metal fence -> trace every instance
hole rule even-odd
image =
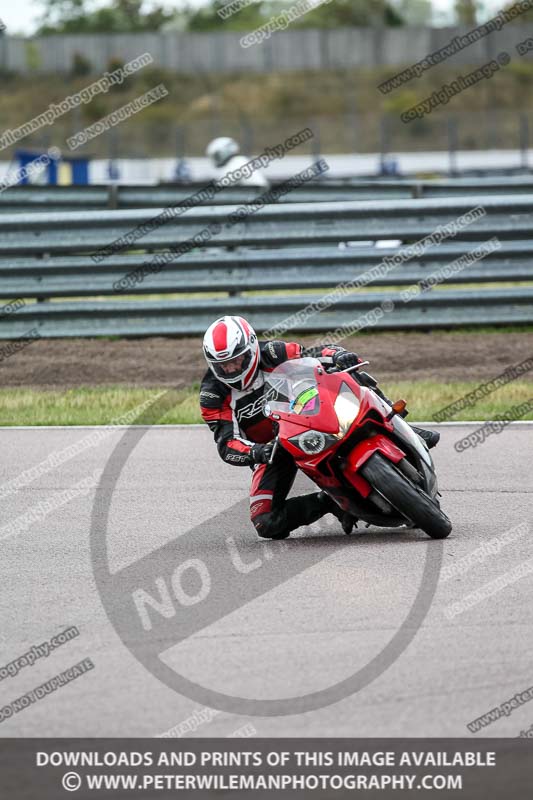
[[[374,98],[375,87],[371,87],[372,96],[358,96],[355,76],[347,90],[318,74],[313,80],[314,92],[305,101],[308,111],[298,112],[284,106],[272,108],[273,102],[257,110],[245,108],[238,112],[217,102],[202,111],[202,115],[190,118],[187,105],[162,104],[152,116],[149,109],[102,133],[74,151],[75,155],[98,159],[190,158],[203,157],[210,141],[220,135],[231,136],[239,142],[244,153],[254,155],[305,128],[313,130],[314,138],[298,147],[298,155],[321,155],[372,156],[371,174],[380,169],[380,158],[403,153],[421,154],[416,173],[434,173],[422,154],[428,151],[441,154],[444,172],[452,177],[465,174],[502,173],[507,169],[527,171],[533,166],[533,114],[526,94],[520,99],[520,88],[509,88],[508,95],[517,95],[516,106],[503,106],[467,111],[451,104],[407,125],[401,121],[400,114],[410,106],[403,94],[393,109],[385,110]],[[55,145],[68,155],[66,140],[94,121],[90,106],[56,118],[53,127],[45,126],[24,138],[24,146],[41,151]],[[335,97],[335,108],[327,112],[311,111],[317,97]],[[16,127],[21,119],[12,115],[2,118],[3,128]],[[102,117],[117,107],[109,103],[98,112]],[[479,163],[479,170],[464,171],[467,162]],[[5,157],[13,157],[17,146],[11,146],[3,151]],[[122,97],[124,102],[136,96],[134,91]],[[158,79],[154,76],[153,81],[142,85],[151,89]],[[293,92],[298,96],[298,85]]]
[[[243,313],[263,332],[314,303],[338,284],[351,284],[331,302],[289,326],[290,330],[327,331],[356,326],[385,303],[389,308],[368,323],[380,328],[420,328],[533,323],[533,194],[500,196],[487,194],[463,197],[276,204],[239,218],[232,216],[235,205],[192,208],[157,226],[152,220],[165,209],[105,210],[0,215],[0,298],[29,300],[14,313],[0,315],[0,339],[23,337],[31,329],[46,337],[118,335],[124,336],[200,334],[215,317],[225,313]],[[400,288],[425,280],[480,244],[497,236],[502,247],[406,303],[400,299]],[[428,247],[419,257],[402,258],[386,272],[374,271],[367,280],[368,271],[394,256],[406,245],[429,235],[479,206],[485,212],[439,246]],[[157,266],[157,256],[188,241],[190,245],[163,266]],[[130,233],[129,244],[110,255],[101,250]],[[142,276],[121,285],[120,280],[133,273]],[[383,248],[384,240],[397,240],[395,245]],[[525,282],[521,287],[492,285]],[[211,234],[200,241],[199,234],[207,229]]]
[[[178,207],[206,187],[205,183],[144,185],[39,186],[35,185],[15,186],[0,193],[0,213],[25,213],[42,210],[48,212],[78,209],[85,210],[115,209],[120,210]],[[476,180],[461,179],[436,181],[410,180],[324,180],[294,188],[287,194],[282,194],[276,202],[283,203],[349,202],[355,200],[405,199],[451,197],[486,196],[533,194],[533,176],[480,179]],[[252,204],[266,190],[237,186],[215,190],[210,198],[197,203],[201,205]],[[274,188],[281,184],[277,181],[272,184]]]
[[[260,44],[250,47],[242,47],[240,41],[245,32],[229,31],[199,33],[174,31],[121,34],[67,34],[26,39],[8,36],[0,37],[0,64],[4,70],[24,74],[47,73],[69,73],[81,58],[92,72],[104,72],[112,60],[128,61],[147,51],[153,56],[155,66],[179,73],[266,72],[304,70],[326,70],[388,66],[394,74],[394,68],[405,64],[407,55],[410,63],[419,61],[435,50],[447,45],[457,36],[463,36],[471,30],[467,25],[444,28],[375,26],[328,29],[294,29],[279,31]],[[494,35],[481,37],[467,48],[459,50],[453,57],[454,65],[484,64],[502,50],[513,52],[517,43],[533,35],[533,24],[522,22],[505,26]]]

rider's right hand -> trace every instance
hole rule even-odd
[[[250,450],[250,454],[254,462],[258,464],[265,464],[269,463],[272,453],[274,445],[274,442],[270,442],[265,444],[254,444]]]

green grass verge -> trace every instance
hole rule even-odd
[[[132,388],[117,386],[118,387],[74,388],[67,391],[20,389],[0,389],[0,425],[7,426],[21,425],[30,426],[55,425],[96,425],[121,424],[120,416],[135,409],[150,400],[155,400],[158,394],[164,392],[174,401],[170,411],[160,419],[157,409],[158,404],[154,402],[154,408],[140,409],[143,413],[143,422],[147,424],[182,423],[201,422],[198,406],[198,387],[180,391],[154,388]]]
[[[135,409],[161,392],[167,392],[167,400],[172,399],[173,405],[162,418],[158,418],[157,405],[144,413],[143,420],[146,424],[187,424],[201,422],[198,405],[198,386],[181,391],[160,389],[115,387],[83,388],[72,389],[65,392],[27,389],[0,389],[0,426],[85,425],[103,425],[121,423],[120,416]],[[478,384],[474,382],[457,382],[442,384],[428,381],[412,382],[384,382],[381,387],[391,399],[403,398],[408,401],[409,421],[430,420],[437,411],[476,388]],[[533,398],[533,382],[516,381],[502,388],[455,416],[453,420],[494,419],[520,403]],[[532,411],[521,419],[533,419]]]
[[[477,388],[481,384],[477,382],[455,382],[443,384],[429,381],[409,382],[404,381],[393,383],[384,382],[379,384],[387,396],[394,400],[400,398],[406,399],[409,412],[408,422],[433,419],[436,412]],[[496,419],[517,405],[533,398],[533,381],[515,381],[492,393],[475,404],[450,418],[451,421]],[[524,415],[521,419],[533,419],[533,411]]]

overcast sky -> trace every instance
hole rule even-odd
[[[30,34],[35,30],[36,22],[40,15],[41,3],[37,0],[1,0],[0,7],[0,17],[10,34]],[[433,0],[433,5],[438,13],[440,24],[452,21],[452,11],[455,0]],[[505,5],[504,0],[487,0],[485,6],[495,13],[501,6]],[[182,4],[177,0],[163,0],[164,5],[169,8],[178,8]],[[201,6],[205,0],[188,0],[192,6]],[[94,0],[97,5],[107,5],[106,0]]]

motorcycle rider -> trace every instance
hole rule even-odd
[[[218,178],[233,172],[245,166],[250,160],[240,153],[240,147],[237,141],[230,137],[218,137],[210,142],[206,150],[206,156],[210,159],[217,170],[223,170],[223,172],[219,172]],[[252,187],[269,188],[269,181],[261,170],[255,170],[249,177],[244,176],[237,181],[235,185]]]
[[[340,509],[332,498],[323,491],[287,499],[298,470],[293,458],[285,449],[279,448],[272,464],[268,463],[272,454],[274,433],[273,422],[263,414],[264,375],[288,360],[307,356],[319,359],[324,366],[334,366],[341,370],[360,363],[359,357],[339,346],[327,344],[306,348],[297,343],[273,340],[259,342],[253,328],[244,318],[237,316],[224,316],[211,324],[204,335],[203,350],[209,368],[201,382],[200,403],[202,417],[213,433],[220,457],[228,464],[252,467],[253,473],[250,491],[250,518],[259,536],[274,539],[286,538],[291,531],[303,525],[309,525],[331,512],[340,520],[345,533],[351,532],[355,519]],[[411,426],[431,448],[437,444],[440,434]],[[371,386],[382,398],[391,403],[376,386]]]

